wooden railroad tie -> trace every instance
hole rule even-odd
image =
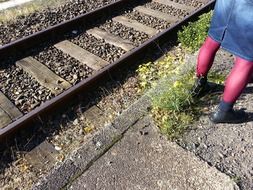
[[[15,107],[13,103],[1,92],[0,93],[0,129],[5,127],[16,119],[22,116],[23,115],[19,110],[17,107]]]
[[[55,44],[55,47],[60,50],[67,54],[76,59],[82,63],[95,70],[99,70],[109,64],[108,62],[93,54],[75,44],[67,40],[66,40],[59,43]]]
[[[105,42],[113,45],[117,47],[119,47],[126,51],[130,51],[130,50],[135,48],[135,47],[131,41],[123,39],[119,37],[109,33],[103,30],[96,27],[95,28],[88,30],[87,31],[88,34],[92,35],[98,39],[102,39],[106,41]]]
[[[35,59],[31,57],[26,57],[28,58],[25,58],[16,62],[16,65],[20,67],[26,72],[30,75],[37,80],[37,82],[41,84],[43,86],[48,89],[53,93],[57,95],[58,94],[62,92],[62,91],[71,87],[71,84],[66,81],[57,75],[47,67]]]

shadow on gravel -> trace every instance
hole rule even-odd
[[[246,88],[243,93],[244,94],[253,94],[253,87],[246,87]]]
[[[248,116],[248,118],[246,122],[252,122],[253,120],[253,112],[247,112]]]

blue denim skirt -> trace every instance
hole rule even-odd
[[[214,11],[210,27],[208,34],[212,39],[220,43],[223,48],[233,54],[249,61],[253,61],[253,0],[216,0]]]

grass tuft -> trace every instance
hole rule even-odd
[[[174,139],[179,137],[182,133],[182,132],[186,130],[190,124],[192,124],[199,110],[194,107],[194,101],[190,95],[189,92],[193,82],[193,72],[191,71],[182,77],[174,81],[168,78],[163,81],[156,90],[151,94],[153,106],[152,113],[153,117],[163,133],[167,134],[170,139]]]

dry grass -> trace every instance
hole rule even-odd
[[[8,9],[0,11],[0,22],[3,23],[16,20],[17,18],[21,16],[25,16],[34,12],[37,11],[49,8],[56,7],[60,6],[62,4],[68,0],[36,0],[38,1],[34,1],[27,3],[23,4],[23,5]],[[5,0],[0,0],[0,2],[3,2],[7,0]]]

